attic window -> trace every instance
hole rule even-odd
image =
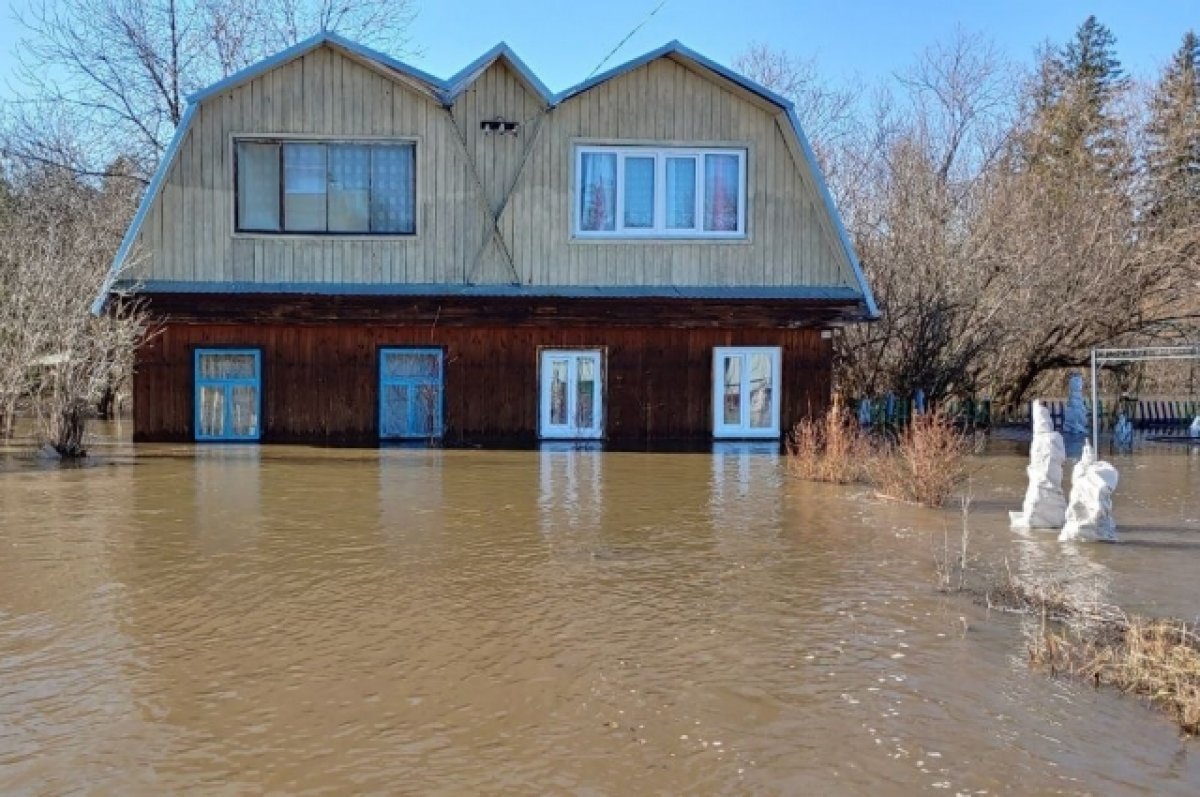
[[[581,146],[576,148],[574,234],[578,238],[746,238],[746,149],[734,148],[621,146]]]
[[[346,141],[238,139],[235,146],[235,208],[236,230],[240,233],[313,234],[328,235],[413,235],[415,231],[415,143],[406,140]]]
[[[516,136],[520,126],[518,122],[506,120],[503,116],[498,115],[492,119],[480,121],[480,129],[484,135],[503,135],[510,134]]]

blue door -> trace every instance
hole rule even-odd
[[[384,348],[380,354],[380,439],[436,439],[442,437],[443,423],[443,350],[436,348]]]
[[[196,349],[194,357],[195,399],[194,437],[199,441],[255,441],[261,437],[261,355],[258,349]]]

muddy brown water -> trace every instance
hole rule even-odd
[[[87,467],[64,469],[8,457],[0,474],[0,792],[7,794],[1098,794],[1200,794],[1200,748],[1136,700],[1029,670],[1022,621],[934,591],[932,547],[957,538],[958,515],[883,503],[861,489],[810,485],[786,479],[780,457],[734,444],[708,454],[605,453],[564,448],[522,452],[139,446],[108,441]],[[1004,514],[1021,503],[1023,458],[1019,442],[996,440],[973,479],[972,550],[1032,574],[1052,574],[1141,611],[1195,617],[1200,608],[1200,449],[1155,444],[1114,460],[1123,477],[1117,500],[1121,545],[1075,546],[1013,536]]]

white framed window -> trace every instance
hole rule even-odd
[[[600,439],[603,435],[603,351],[598,349],[569,350],[565,349],[541,349],[539,367],[540,374],[539,432],[542,439]]]
[[[714,349],[713,372],[713,424],[714,436],[720,438],[778,438],[780,434],[780,419],[781,349],[777,347],[718,347]]]
[[[412,236],[416,231],[416,183],[415,142],[406,140],[364,141],[280,140],[237,138],[234,149],[236,231],[242,233]]]
[[[710,148],[579,145],[575,149],[574,236],[581,238],[743,238],[746,234],[746,150],[738,148]]]

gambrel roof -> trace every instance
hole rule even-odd
[[[701,75],[721,83],[740,96],[778,114],[776,119],[797,164],[816,187],[827,218],[856,281],[867,318],[879,317],[876,302],[791,101],[677,42],[673,41],[556,94],[551,91],[504,42],[496,46],[448,79],[440,79],[424,71],[331,32],[322,32],[232,75],[190,96],[188,106],[143,196],[133,220],[115,256],[109,274],[93,305],[93,312],[101,312],[149,211],[162,189],[163,182],[194,119],[196,109],[208,99],[239,86],[325,45],[379,74],[396,81],[448,108],[495,62],[503,62],[532,95],[540,99],[548,111],[592,89],[661,58],[668,58]],[[531,295],[537,295],[538,286],[527,286]]]

